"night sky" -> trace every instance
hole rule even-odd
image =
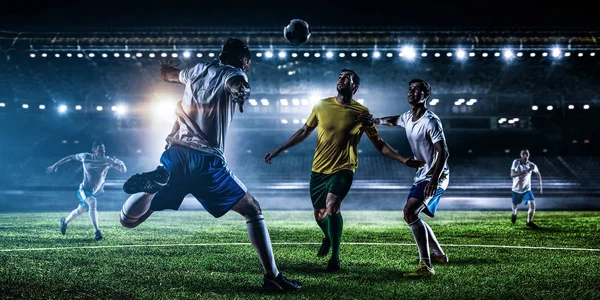
[[[599,28],[597,17],[593,14],[597,11],[591,8],[593,1],[586,4],[581,1],[557,1],[555,5],[549,1],[363,1],[364,5],[352,4],[361,0],[343,1],[245,1],[212,1],[213,4],[205,4],[210,1],[164,1],[160,2],[144,1],[47,1],[43,3],[9,0],[3,4],[0,22],[0,28],[7,30],[46,30],[70,28],[71,29],[93,27],[97,28],[158,26],[162,27],[185,26],[245,27],[266,26],[285,26],[290,19],[299,18],[308,21],[313,27],[326,26],[344,27],[353,26],[449,27],[494,26],[525,28],[530,26],[583,28],[588,29]]]

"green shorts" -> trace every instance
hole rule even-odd
[[[353,182],[354,172],[347,170],[342,170],[332,174],[324,174],[313,172],[311,172],[310,185],[310,194],[314,209],[315,208],[326,208],[327,193],[331,193],[342,199],[346,197]]]

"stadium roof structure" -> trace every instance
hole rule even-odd
[[[411,45],[420,50],[437,50],[454,49],[459,46],[466,49],[481,50],[509,47],[514,49],[533,50],[546,49],[557,46],[565,49],[580,50],[600,50],[600,30],[548,28],[503,28],[475,27],[468,28],[396,27],[314,27],[309,42],[298,47],[288,44],[283,37],[283,28],[267,27],[175,27],[168,28],[149,27],[143,28],[82,29],[51,31],[0,31],[0,46],[5,51],[11,49],[23,51],[34,50],[62,51],[109,50],[115,51],[128,50],[138,51],[151,50],[155,51],[168,50],[219,50],[226,39],[230,37],[236,37],[247,41],[251,49],[266,49],[271,48],[288,49],[316,50],[325,48],[333,50],[377,49],[396,49],[404,45]]]

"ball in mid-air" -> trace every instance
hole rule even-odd
[[[297,46],[304,44],[309,40],[311,33],[309,25],[306,21],[299,19],[293,19],[284,29],[283,33],[286,40],[292,45]]]

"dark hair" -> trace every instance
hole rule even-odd
[[[100,141],[93,141],[92,145],[92,149],[94,149],[100,146],[101,145],[102,145],[104,144]]]
[[[241,67],[240,59],[245,58],[251,58],[250,52],[246,44],[242,40],[233,38],[229,38],[223,46],[222,52],[219,56],[219,59],[225,64],[231,65],[237,67]]]
[[[425,91],[424,91],[428,96],[428,98],[431,94],[431,88],[430,84],[425,81],[426,80],[420,79],[413,79],[409,82],[409,86],[413,83],[419,83],[424,87]]]
[[[353,74],[352,80],[355,85],[360,85],[360,78],[356,72],[352,70],[348,69],[342,69],[341,72],[352,72]]]

